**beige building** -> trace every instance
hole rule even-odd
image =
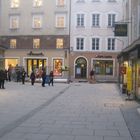
[[[24,67],[29,76],[31,71],[35,70],[37,74],[42,68],[45,68],[48,74],[52,69],[56,78],[63,78],[68,76],[67,72],[62,72],[61,69],[67,67],[69,63],[69,5],[69,0],[11,0],[1,0],[0,15],[1,25],[0,23],[1,43],[9,47],[5,52],[5,67],[7,70],[10,64],[13,68],[17,65]]]

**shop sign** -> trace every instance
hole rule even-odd
[[[132,91],[132,69],[133,68],[129,67],[127,69],[127,89],[129,92]]]
[[[43,56],[43,53],[42,52],[38,53],[35,53],[31,51],[26,55],[35,56]]]
[[[125,36],[123,37],[127,36],[127,24],[123,24],[125,23],[121,24],[115,24],[115,28],[114,35],[117,36],[123,36],[121,37]]]

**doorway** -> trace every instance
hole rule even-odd
[[[87,77],[87,60],[85,58],[81,57],[79,57],[75,62],[75,78],[80,79],[86,79]]]

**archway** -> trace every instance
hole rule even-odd
[[[81,57],[77,58],[77,60],[75,62],[75,78],[80,79],[80,78],[83,79],[87,78],[87,60],[85,58]]]

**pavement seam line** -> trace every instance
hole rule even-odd
[[[9,124],[8,124],[4,127],[0,129],[0,138],[4,137],[5,135],[9,133],[14,129],[24,122],[30,118],[43,109],[49,105],[56,99],[60,96],[65,93],[65,91],[69,89],[71,86],[70,84],[69,86],[65,88],[56,95],[54,96],[50,99],[44,103],[32,110],[28,113],[25,115],[24,115],[18,119]]]

